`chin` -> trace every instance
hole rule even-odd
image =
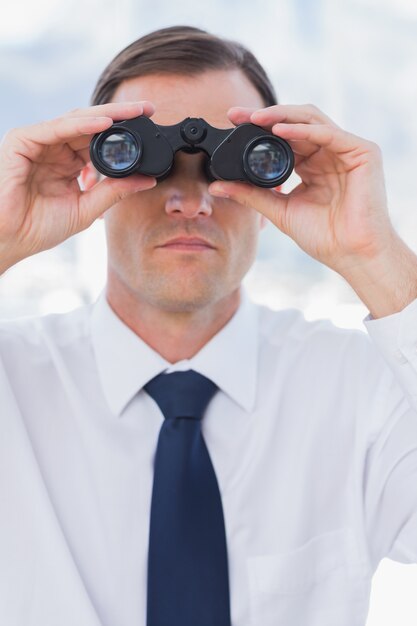
[[[146,290],[147,294],[146,300],[155,307],[167,311],[181,313],[191,312],[199,310],[216,302],[222,297],[224,289],[219,283],[214,280],[203,280],[201,276],[198,281],[154,281],[151,288]]]
[[[176,294],[160,294],[155,298],[153,298],[152,304],[157,308],[174,313],[190,313],[199,310],[213,303],[218,299],[214,297],[214,294],[208,294],[196,293],[192,294],[180,292]]]

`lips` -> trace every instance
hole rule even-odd
[[[204,248],[213,249],[215,248],[210,242],[202,238],[198,237],[178,237],[169,240],[163,244],[157,247],[169,248],[194,249],[200,249]]]

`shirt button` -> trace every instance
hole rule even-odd
[[[396,350],[394,354],[397,360],[401,363],[406,363],[407,361],[407,359],[399,349],[397,350]],[[417,345],[415,349],[417,352]]]

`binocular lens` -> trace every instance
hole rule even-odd
[[[288,157],[286,151],[280,144],[267,140],[262,140],[250,149],[247,155],[247,164],[252,174],[259,179],[270,181],[280,177],[284,174],[288,167]]]
[[[139,148],[135,138],[131,133],[124,131],[107,135],[100,144],[98,151],[98,155],[103,164],[114,171],[120,171],[131,167],[135,162],[139,153]]]

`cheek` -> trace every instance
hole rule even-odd
[[[239,206],[239,213],[231,224],[229,229],[230,235],[230,253],[237,263],[242,264],[246,266],[250,266],[256,256],[259,234],[261,226],[261,215],[254,210],[243,208]]]
[[[138,192],[119,202],[105,212],[104,217],[106,232],[109,240],[123,240],[123,245],[129,245],[131,241],[138,242],[149,227],[151,215],[155,213],[152,210],[152,203],[150,199],[145,197],[146,192]]]
[[[119,203],[107,211],[104,217],[107,246],[107,254],[109,263],[120,268],[123,266],[126,270],[132,268],[137,268],[140,260],[143,247],[143,233],[146,232],[146,227],[142,222],[138,215],[138,210],[132,211]]]
[[[262,225],[262,215],[254,209],[253,209],[236,204],[233,208],[233,210],[230,215],[230,223],[228,227],[233,236],[240,241],[244,240],[247,242],[256,241]]]

